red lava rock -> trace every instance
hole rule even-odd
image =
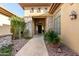
[[[62,51],[59,47],[57,51],[59,53],[61,53]]]
[[[50,46],[47,44],[46,45],[48,52],[49,56],[79,56],[79,55],[72,50],[70,49],[66,46],[62,44],[61,45],[59,48],[54,48]]]

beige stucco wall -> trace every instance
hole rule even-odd
[[[79,53],[79,4],[72,4],[74,5],[68,4],[63,4],[61,7],[61,36],[65,44],[75,51],[75,52]],[[76,11],[77,15],[77,19],[75,20],[71,20],[69,14],[70,16],[71,11],[74,11],[72,10]]]
[[[0,13],[0,27],[3,23],[4,24],[10,25],[10,22],[9,17],[6,16]]]
[[[0,35],[4,34],[8,34],[11,33],[10,30],[10,22],[9,17],[6,16],[2,14],[0,14]]]

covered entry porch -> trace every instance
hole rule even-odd
[[[46,24],[46,17],[38,17],[40,18],[36,17],[34,17],[32,18],[33,22],[33,34],[41,34],[45,32]]]

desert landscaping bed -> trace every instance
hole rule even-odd
[[[50,46],[48,46],[50,45],[45,43],[48,51],[49,56],[79,56],[79,55],[72,50],[66,46],[62,44],[61,44],[59,48],[54,48]]]
[[[15,39],[17,40],[12,40],[13,45],[12,48],[12,55],[15,55],[26,43],[30,40],[28,39]]]
[[[18,51],[31,39],[17,39],[10,41],[13,43],[7,46],[4,46],[0,48],[0,56],[15,56]]]

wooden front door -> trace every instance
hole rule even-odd
[[[42,25],[38,25],[38,33],[42,33]]]

